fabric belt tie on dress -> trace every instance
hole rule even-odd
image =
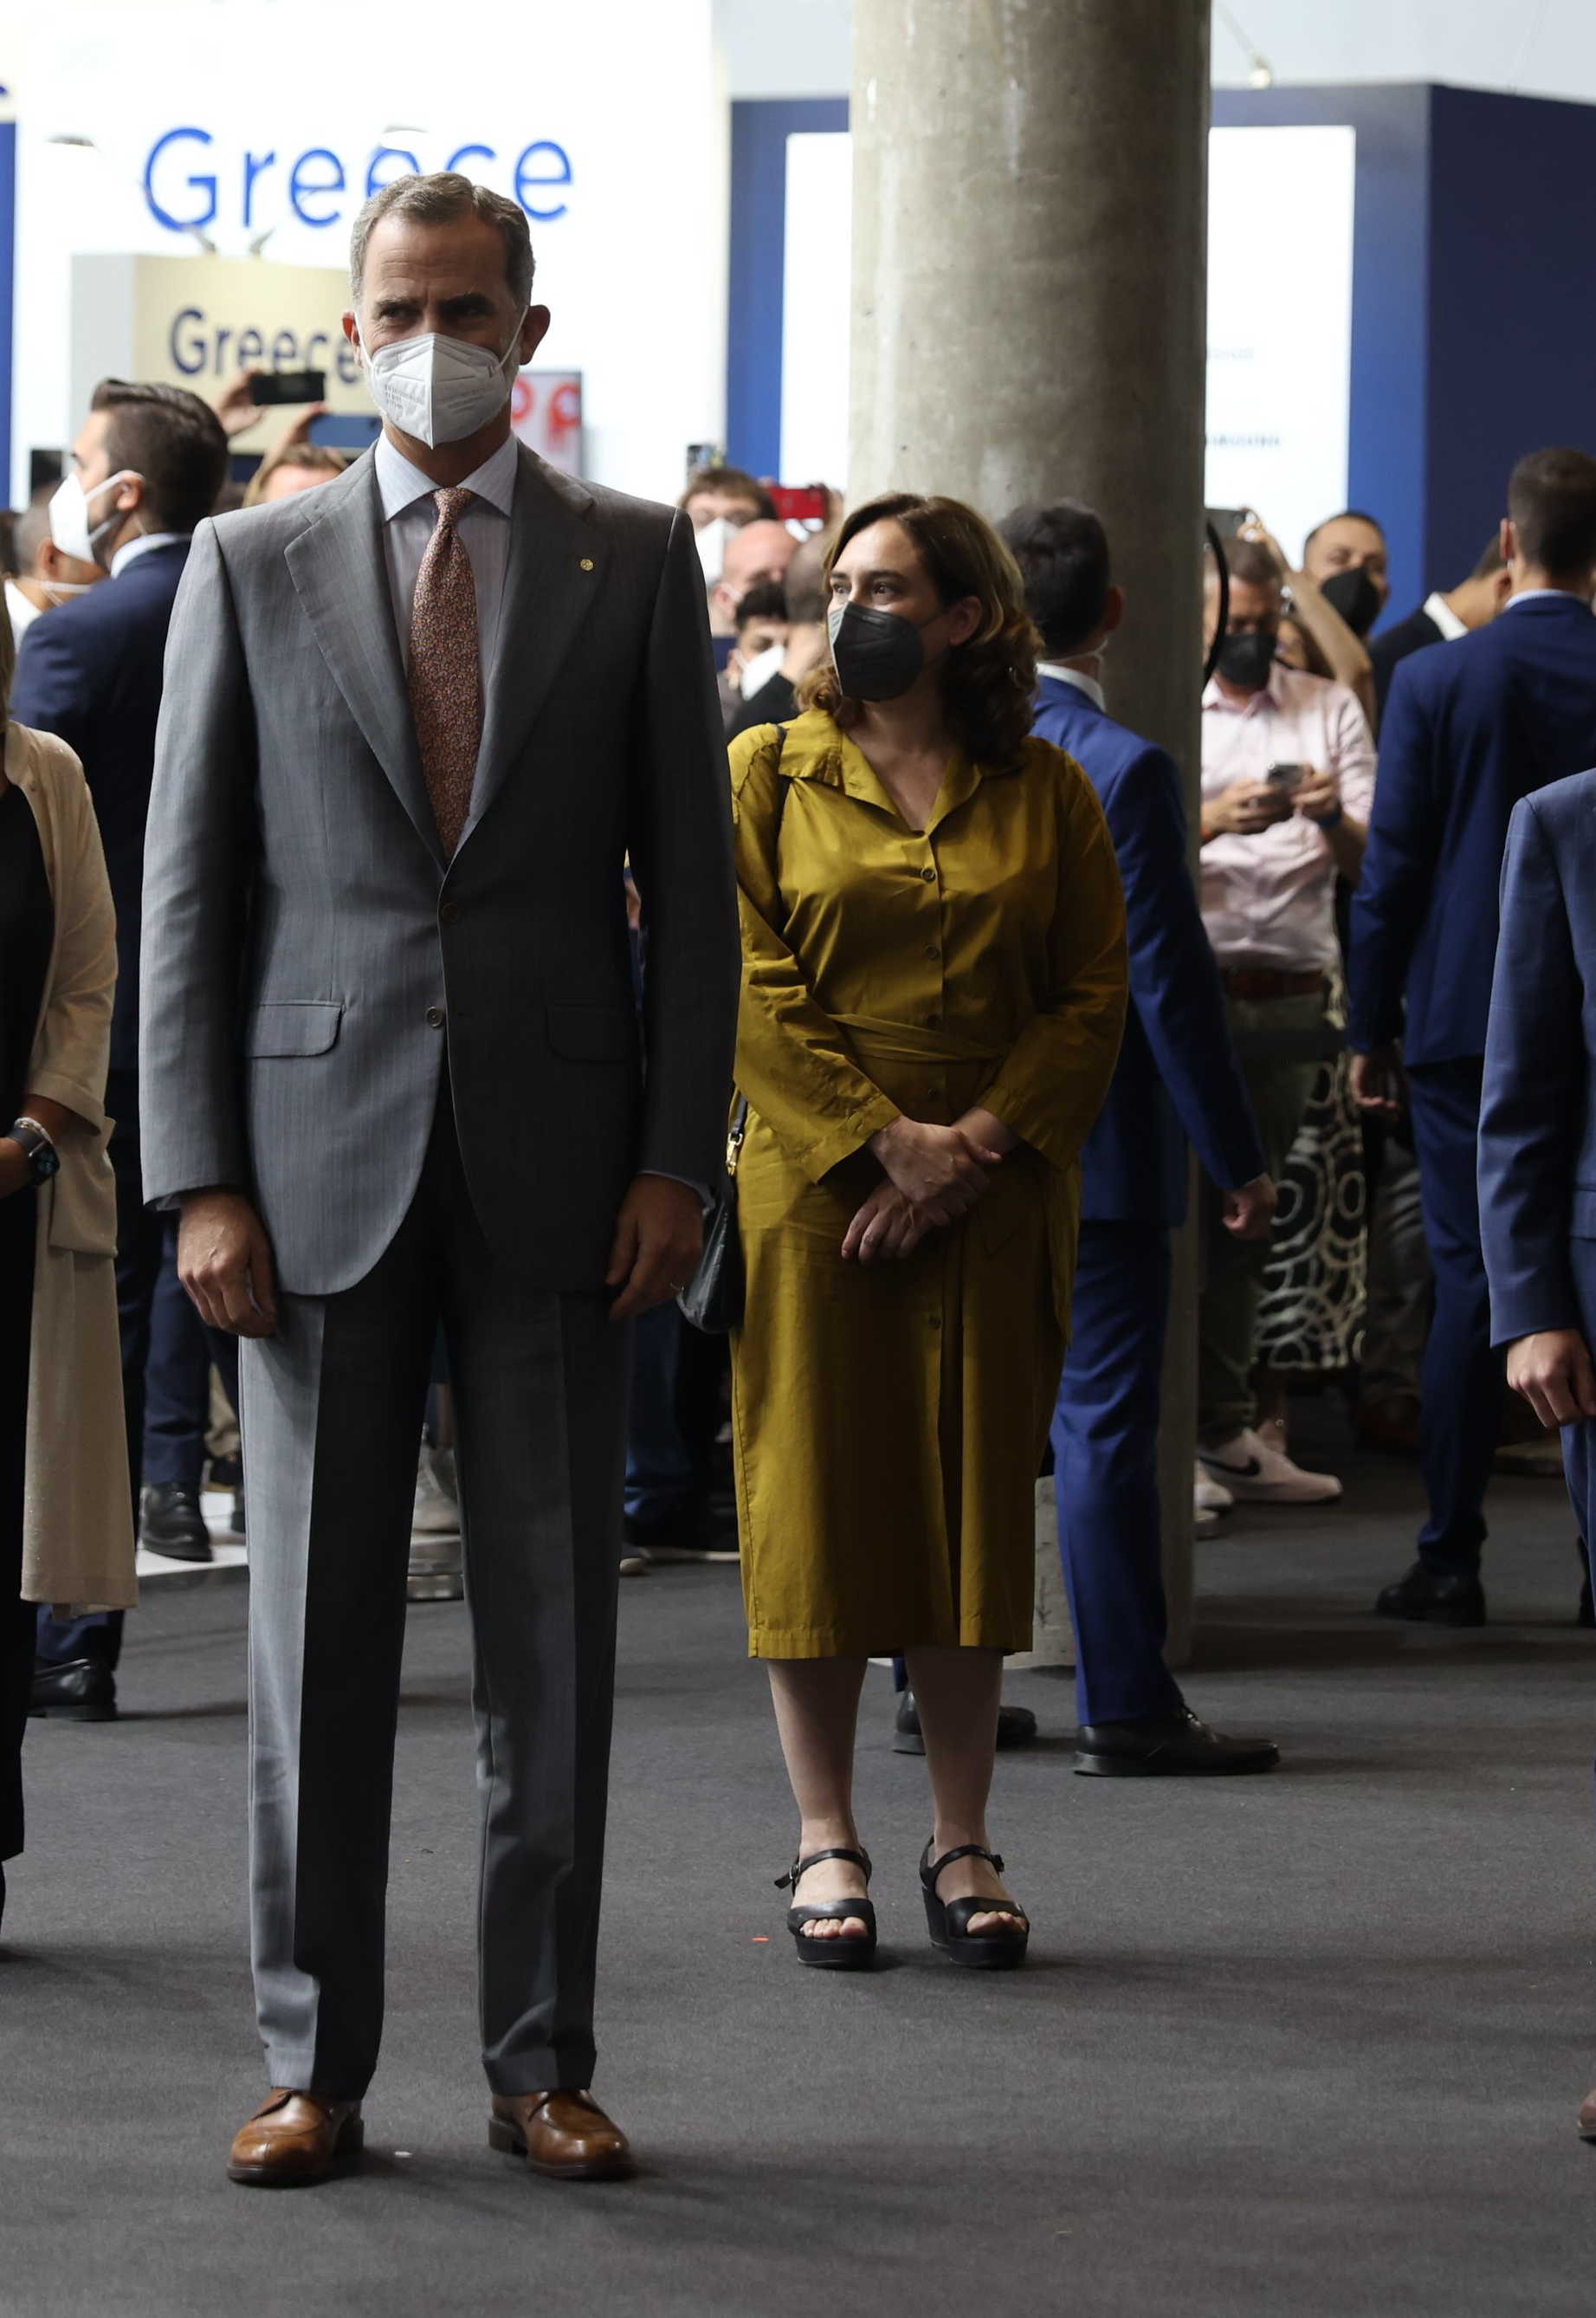
[[[833,1017],[858,1057],[910,1065],[932,1063],[995,1064],[1002,1059],[1005,1048],[967,1039],[939,1027],[919,1026],[870,1017],[838,1015]]]
[[[1323,968],[1303,972],[1289,972],[1266,968],[1221,968],[1222,985],[1226,995],[1245,1001],[1269,1000],[1315,993],[1326,988],[1327,976]]]

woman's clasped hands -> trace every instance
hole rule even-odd
[[[865,1262],[910,1255],[933,1228],[949,1225],[969,1210],[984,1191],[1014,1138],[991,1113],[973,1112],[952,1127],[900,1118],[870,1137],[870,1146],[888,1178],[860,1207],[849,1225],[841,1246],[842,1256]]]

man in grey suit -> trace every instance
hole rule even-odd
[[[720,1170],[739,975],[727,788],[699,564],[686,517],[560,476],[512,438],[510,383],[546,331],[523,211],[458,175],[396,179],[354,222],[349,336],[386,421],[376,450],[325,488],[201,526],[175,615],[148,836],[142,1029],[146,1196],[181,1199],[180,1273],[204,1317],[245,1337],[241,1412],[250,1512],[253,1962],[271,2096],[234,2142],[229,2173],[251,2184],[319,2179],[356,2148],[381,2026],[385,1880],[414,1460],[435,1327],[444,1325],[455,1397],[482,1817],[479,1999],[493,2144],[562,2176],[630,2171],[626,2139],[589,2098],[631,1318],[687,1280],[700,1247],[703,1193]],[[640,1039],[622,883],[629,854],[648,918],[650,968]]]

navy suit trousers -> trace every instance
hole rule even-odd
[[[1434,1315],[1422,1370],[1421,1458],[1430,1512],[1417,1541],[1421,1561],[1439,1572],[1475,1572],[1486,1532],[1483,1504],[1498,1437],[1502,1389],[1503,1357],[1492,1350],[1489,1294],[1481,1240],[1476,1165],[1484,1057],[1465,1056],[1410,1068],[1411,1108],[1425,1230],[1434,1273]]]
[[[1081,1223],[1072,1309],[1072,1334],[1052,1428],[1062,1559],[1077,1640],[1077,1701],[1081,1724],[1128,1720],[1168,1712],[1182,1703],[1180,1691],[1162,1661],[1168,1613],[1161,1573],[1161,1508],[1157,1467],[1161,1386],[1171,1279],[1170,1232],[1164,1226],[1087,1219]]]

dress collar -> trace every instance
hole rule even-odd
[[[401,454],[384,434],[378,438],[373,457],[384,521],[389,521],[425,498],[431,498],[441,487]],[[507,517],[511,514],[518,461],[518,444],[513,434],[480,467],[463,480],[462,486]]]

